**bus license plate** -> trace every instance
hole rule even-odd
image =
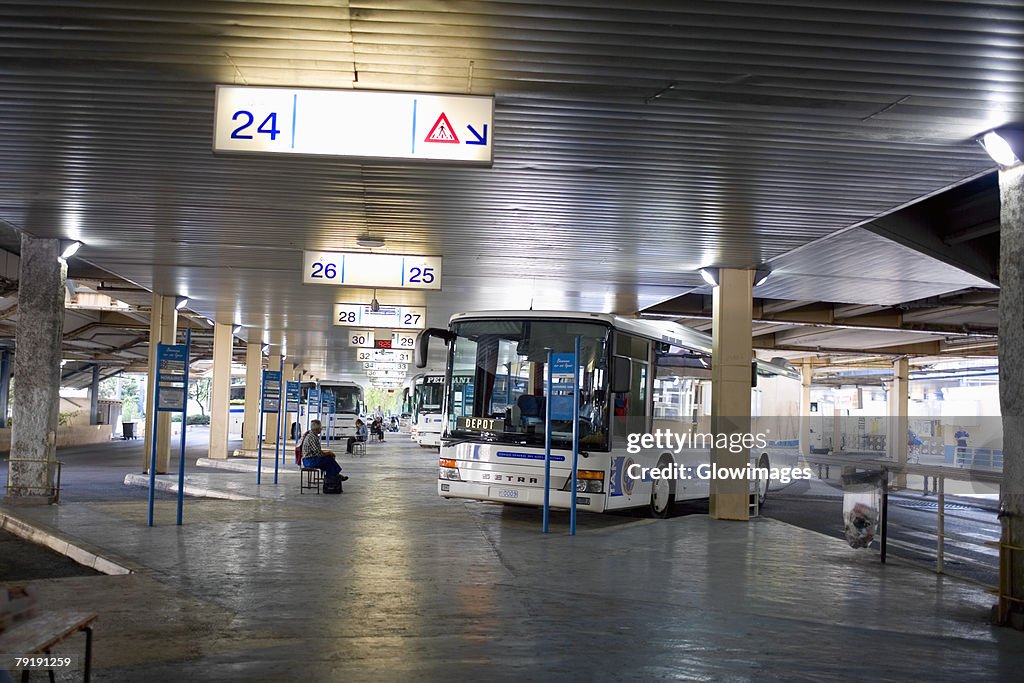
[[[511,499],[515,499],[519,497],[519,491],[515,489],[499,489],[497,493],[498,493],[498,497]]]

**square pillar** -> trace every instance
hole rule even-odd
[[[14,367],[18,381],[12,413],[13,423],[6,499],[11,502],[50,503],[55,499],[54,476],[56,457],[56,431],[58,422],[64,311],[64,294],[67,266],[60,256],[60,241],[56,239],[39,239],[22,232],[19,274],[18,313]]]
[[[909,425],[908,421],[909,399],[909,360],[905,357],[893,361],[893,379],[888,394],[889,432],[887,436],[887,449],[889,456],[893,463],[901,467],[907,465]],[[893,481],[894,485],[899,488],[906,488],[906,474],[898,474]]]
[[[210,458],[221,459],[227,458],[231,369],[234,340],[231,323],[218,323],[214,324],[213,366],[212,370],[210,412],[211,417],[208,454]]]
[[[256,451],[258,447],[260,408],[260,399],[263,365],[262,344],[249,342],[246,346],[246,379],[245,402],[243,422],[243,442],[242,449],[248,451]]]
[[[752,299],[753,271],[722,268],[719,272],[719,283],[713,293],[711,432],[719,439],[722,434],[749,434],[751,428]],[[748,477],[723,479],[713,478],[710,483],[709,513],[715,519],[748,520],[750,495]],[[749,452],[745,449],[738,453],[732,452],[727,448],[712,448],[711,459],[712,467],[745,468],[749,462]]]
[[[800,406],[800,454],[809,457],[811,445],[811,394],[813,374],[813,367],[809,360],[805,359],[801,366],[801,380],[802,388]]]
[[[156,437],[156,474],[166,474],[169,468],[171,439],[171,412],[158,413],[155,409],[156,357],[157,343],[172,344],[176,342],[177,313],[174,296],[164,296],[154,293],[152,297],[146,402],[146,424],[144,444],[144,458],[143,471],[148,474],[152,452],[152,439]],[[154,415],[156,426],[155,434],[153,433]]]

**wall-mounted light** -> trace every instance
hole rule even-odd
[[[83,243],[77,240],[62,240],[60,245],[62,250],[60,258],[66,260],[75,254],[79,250]]]
[[[979,143],[996,163],[1004,167],[1010,167],[1020,164],[1024,158],[1024,126],[1016,125],[1007,125],[986,133],[978,139]]]
[[[380,308],[380,305],[376,297],[376,290],[374,290],[373,298],[370,304],[370,310],[373,312],[379,312]]]
[[[175,296],[175,310],[181,310],[185,308],[189,302],[188,297],[180,296]]]
[[[269,355],[270,348],[270,344],[266,344],[262,347],[261,352],[262,350],[262,355]]]
[[[770,269],[766,268],[760,268],[755,271],[753,286],[755,287],[763,285],[769,278],[772,273]]]
[[[719,286],[719,273],[720,269],[716,267],[706,267],[704,268],[700,268],[698,271],[706,283],[713,287]]]
[[[244,327],[241,325],[235,325],[232,329],[232,334],[234,335],[238,335]]]

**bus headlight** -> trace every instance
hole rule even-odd
[[[439,461],[439,478],[445,480],[461,481],[461,476],[454,459],[442,458]]]
[[[604,485],[604,472],[597,470],[577,470],[576,489],[577,492],[603,493]],[[562,489],[564,492],[569,490],[569,480]]]

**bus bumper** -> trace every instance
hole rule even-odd
[[[420,431],[417,440],[420,446],[426,446],[441,447],[441,436],[440,432],[436,432]]]
[[[520,487],[513,485],[490,484],[438,479],[438,495],[447,498],[461,498],[500,503],[542,507],[544,502],[544,489],[535,487]],[[577,493],[577,509],[598,512],[604,511],[605,495],[598,493]],[[549,500],[550,508],[569,509],[572,502],[568,492],[551,490]]]

